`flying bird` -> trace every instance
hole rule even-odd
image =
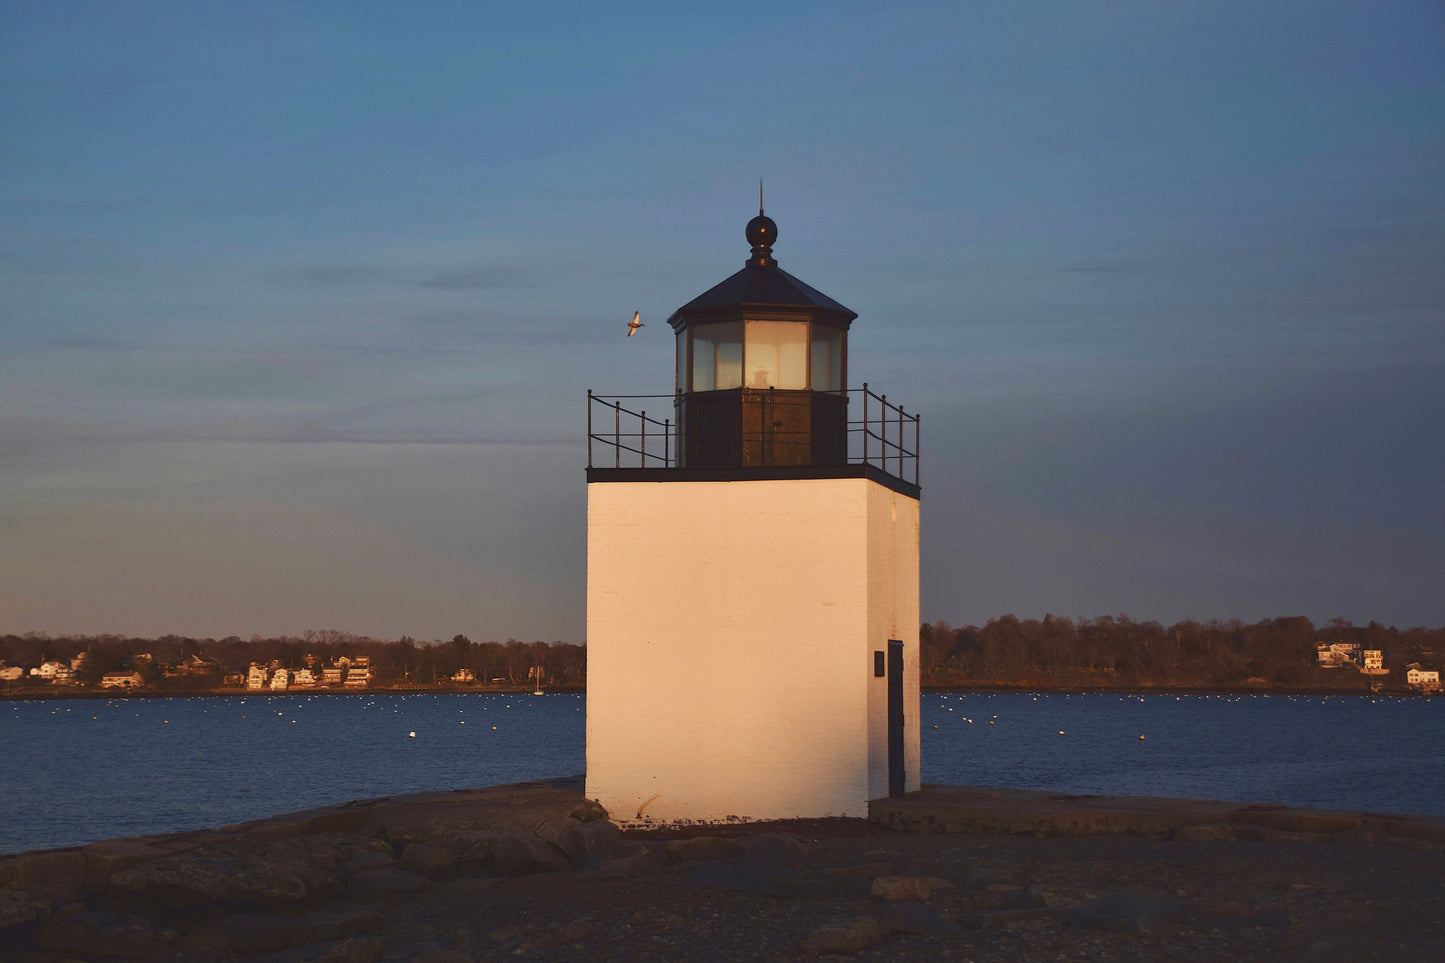
[[[627,337],[631,337],[639,327],[645,326],[640,320],[640,311],[635,311],[633,319],[628,324]]]

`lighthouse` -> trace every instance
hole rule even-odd
[[[778,226],[760,210],[745,229],[750,251],[742,269],[679,308],[668,320],[675,339],[674,390],[670,395],[613,397],[588,392],[586,793],[623,826],[867,816],[869,800],[904,794],[919,787],[919,417],[866,386],[849,388],[848,334],[857,314],[781,269],[773,255]]]

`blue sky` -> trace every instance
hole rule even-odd
[[[670,391],[668,313],[742,266],[758,177],[765,178],[781,266],[856,311],[850,372],[924,415],[923,617],[965,623],[999,614],[1253,619],[1286,614],[1445,625],[1445,391],[1445,13],[1437,2],[739,4],[693,14],[670,4],[0,4],[0,631],[250,636],[334,627],[377,636],[584,639],[586,392]],[[634,308],[650,326],[622,337]]]

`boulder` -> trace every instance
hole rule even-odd
[[[352,874],[349,880],[348,888],[354,896],[358,897],[388,894],[406,894],[419,892],[427,887],[427,881],[423,877],[395,866],[382,866]]]
[[[49,901],[52,905],[62,905],[78,899],[82,891],[85,874],[85,857],[80,849],[30,852],[20,855],[10,862],[11,882],[33,899]]]
[[[498,838],[493,850],[493,859],[498,871],[504,875],[515,876],[542,872],[565,871],[572,868],[570,862],[563,853],[539,837],[514,832],[505,834]]]
[[[804,955],[811,957],[827,954],[841,954],[854,953],[871,947],[882,941],[885,935],[878,921],[870,917],[862,917],[853,921],[815,929],[803,941],[799,951]]]
[[[397,862],[397,866],[402,870],[433,879],[443,878],[454,874],[456,867],[456,859],[451,853],[439,847],[423,843],[411,843],[406,846]]]
[[[772,861],[785,866],[795,867],[800,865],[806,860],[807,850],[803,843],[794,836],[776,833],[761,833],[742,838],[741,843],[745,856],[751,859]]]
[[[110,890],[119,896],[136,898],[143,905],[161,905],[177,908],[208,904],[275,906],[300,903],[315,897],[333,895],[341,890],[340,880],[303,854],[282,856],[232,843],[194,849],[131,867],[111,877]]]
[[[1179,905],[1171,901],[1120,890],[1074,908],[1072,912],[1073,917],[1082,924],[1098,928],[1142,934],[1154,932],[1167,925],[1182,920],[1183,912]]]
[[[175,932],[139,916],[87,911],[77,903],[75,909],[58,914],[49,920],[40,932],[39,943],[43,949],[63,956],[149,958],[172,955],[177,937]]]
[[[614,854],[621,837],[620,828],[606,820],[595,820],[583,823],[573,822],[567,827],[562,836],[560,847],[577,868],[590,862],[608,859]]]
[[[319,958],[318,963],[375,963],[381,958],[383,946],[381,940],[374,937],[343,939]]]
[[[745,855],[745,849],[739,841],[733,838],[709,836],[701,836],[684,839],[671,840],[667,844],[667,854],[673,861],[694,860],[712,860],[736,857]]]
[[[931,896],[928,880],[920,877],[904,876],[886,876],[875,878],[872,882],[870,894],[873,898],[896,903],[906,901],[924,902]]]

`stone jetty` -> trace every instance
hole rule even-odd
[[[0,959],[39,963],[139,960],[371,963],[386,960],[444,963],[507,959],[618,961],[838,959],[1020,961],[1294,960],[1445,960],[1445,820],[1189,800],[1076,796],[944,786],[873,804],[871,817],[621,831],[583,793],[579,778],[353,802],[214,830],[121,840],[0,857]]]

